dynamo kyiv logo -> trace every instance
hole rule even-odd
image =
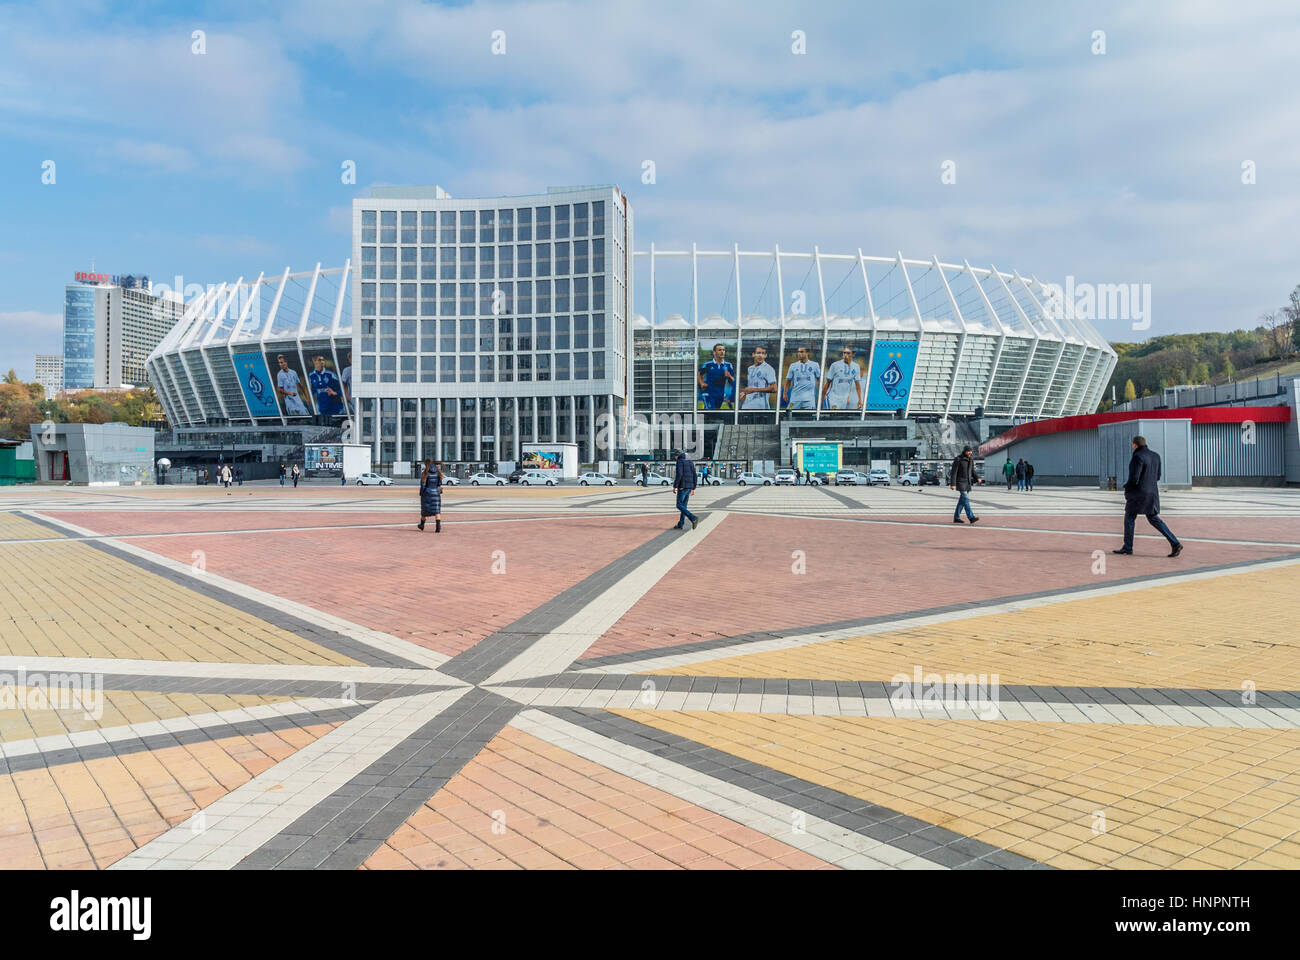
[[[261,380],[257,378],[254,372],[250,370],[248,378],[248,386],[251,393],[260,400],[263,396],[265,390],[265,386]]]
[[[907,389],[901,386],[904,376],[903,372],[897,360],[892,360],[880,375],[879,379],[886,394],[893,399],[901,399],[907,395]]]

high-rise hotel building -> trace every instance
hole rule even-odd
[[[63,377],[63,389],[115,389],[125,386],[142,386],[148,383],[145,364],[151,352],[183,317],[184,305],[180,298],[154,296],[148,277],[77,273],[77,282],[65,286]]]
[[[468,462],[518,461],[523,442],[576,442],[581,463],[615,458],[612,429],[601,430],[603,414],[622,420],[628,403],[633,232],[633,210],[616,186],[549,188],[543,195],[456,200],[437,187],[377,187],[354,201],[352,262],[357,273],[352,301],[352,357],[359,440],[374,444],[378,461],[437,459]]]

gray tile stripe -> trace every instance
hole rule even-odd
[[[336,681],[289,678],[196,677],[170,675],[106,674],[102,677],[104,689],[140,692],[180,692],[196,694],[257,695],[287,696],[296,699],[310,698],[336,699],[355,690],[355,699],[372,702],[389,698],[453,688],[451,683],[392,683],[360,681],[352,684]]]
[[[709,505],[706,509],[728,509],[734,502],[747,495],[756,492],[763,487],[757,486],[747,486],[716,501]]]
[[[591,601],[681,536],[679,531],[668,529],[640,545],[512,623],[491,634],[470,648],[447,661],[438,668],[439,672],[473,683],[482,682],[526,650],[538,639],[562,625]]]
[[[636,674],[601,674],[575,672],[512,681],[502,686],[559,690],[640,690],[645,681],[653,682],[658,693],[705,693],[770,694],[788,696],[817,696],[874,699],[890,699],[891,683],[879,681]],[[1254,705],[1243,703],[1241,690],[1211,690],[1191,688],[1073,687],[1012,684],[998,685],[999,697],[1021,703],[1155,705],[1231,707],[1238,709],[1300,708],[1300,691],[1256,690]]]
[[[314,624],[273,607],[228,591],[199,577],[193,577],[120,549],[112,543],[84,538],[79,541],[90,547],[104,552],[162,578],[256,617],[271,625],[279,627],[302,638],[367,665],[425,669],[424,665],[360,643],[340,633]],[[53,530],[63,531],[59,527],[39,517],[23,513],[24,518]]]
[[[818,484],[815,489],[854,510],[872,509],[859,501],[837,491],[832,489],[830,485]]]
[[[579,503],[570,504],[569,507],[580,509],[611,502],[624,502],[641,499],[658,495],[664,499],[666,511],[673,509],[671,489],[660,486],[652,487],[644,490],[637,486],[636,491],[626,491],[621,495],[611,496],[592,499],[586,499]]]
[[[247,737],[292,728],[300,728],[323,723],[341,723],[367,709],[367,704],[359,703],[355,705],[312,712],[300,712],[293,715],[207,725],[197,729],[189,729],[153,735],[116,740],[111,742],[66,748],[47,752],[0,759],[0,775],[95,760],[109,757],[163,749],[236,736]]]
[[[1255,566],[1300,558],[1300,553],[1284,553],[1230,563],[1173,570],[1095,583],[1089,583],[1027,593],[998,596],[980,600],[905,611],[875,616],[764,631],[581,659],[576,661],[573,666],[580,669],[608,666],[666,656],[684,655],[723,649],[749,643],[859,627],[869,627],[900,620],[962,612],[977,611],[981,608],[1051,597],[1064,597],[1105,587],[1113,587],[1161,580],[1172,575],[1209,573],[1238,570],[1244,572]]]
[[[535,707],[606,737],[705,774],[888,845],[949,868],[984,869],[1049,869],[1053,868],[986,843],[866,801],[803,780],[627,718],[595,710]]]
[[[237,864],[234,869],[357,869],[369,856],[487,745],[523,707],[488,691],[474,689],[437,716]]]
[[[855,522],[887,526],[948,527],[952,522],[939,514],[933,519],[915,520],[902,519],[906,514],[874,516],[858,516],[828,515],[824,513],[801,513],[796,510],[777,514],[762,514],[794,518],[820,520],[833,520],[837,522]],[[1122,531],[1084,530],[1061,528],[1022,526],[1004,526],[982,520],[983,528],[1011,532],[1122,537]],[[1274,547],[1298,547],[1300,543],[1287,540],[1265,540],[1233,538],[1185,536],[1179,539],[1185,543],[1200,543]],[[1163,542],[1164,538],[1157,533],[1143,534],[1139,526],[1136,538]],[[1099,514],[1078,515],[1061,515],[1070,519],[1104,516]],[[1033,522],[1008,518],[1008,523],[1022,523]],[[744,512],[758,514],[757,510]],[[1111,520],[1116,517],[1107,515]]]

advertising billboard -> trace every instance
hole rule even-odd
[[[561,448],[556,450],[537,450],[525,451],[522,455],[521,469],[525,470],[554,471],[563,471],[564,463],[564,452]]]
[[[295,351],[269,351],[266,356],[267,368],[272,371],[275,397],[278,401],[285,417],[308,417],[312,415],[308,389],[308,383],[301,369],[301,363]]]
[[[280,413],[273,390],[272,383],[264,358],[260,353],[235,353],[232,358],[242,391],[252,417],[278,417]]]
[[[899,410],[907,407],[907,400],[915,367],[918,341],[879,341],[874,346],[872,366],[872,376],[867,395],[867,409],[872,410]]]
[[[343,468],[343,444],[304,444],[304,472],[307,477],[327,478],[331,477],[337,479]]]
[[[834,474],[842,467],[842,444],[833,442],[816,443],[805,442],[798,445],[797,467],[807,472]]]

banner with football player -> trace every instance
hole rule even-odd
[[[873,349],[872,370],[867,396],[867,409],[872,410],[898,410],[906,408],[917,356],[918,341],[876,341]]]
[[[285,417],[308,417],[312,415],[308,390],[308,382],[303,373],[297,352],[292,350],[268,351],[266,357],[267,365],[271,372],[274,396],[279,403]]]
[[[791,411],[815,411],[817,406],[821,377],[820,359],[822,343],[820,334],[799,337],[787,332],[785,354],[781,379],[781,392],[782,408]]]
[[[859,352],[854,337],[832,336],[828,338],[826,353],[826,367],[821,386],[821,408],[825,411],[861,412],[865,391],[866,354]]]
[[[741,413],[770,413],[776,411],[779,394],[778,378],[774,364],[778,359],[779,339],[752,338],[747,335],[741,340],[741,381],[736,395]]]
[[[701,338],[697,346],[697,410],[732,410],[737,388],[735,362],[738,342],[734,339]]]

